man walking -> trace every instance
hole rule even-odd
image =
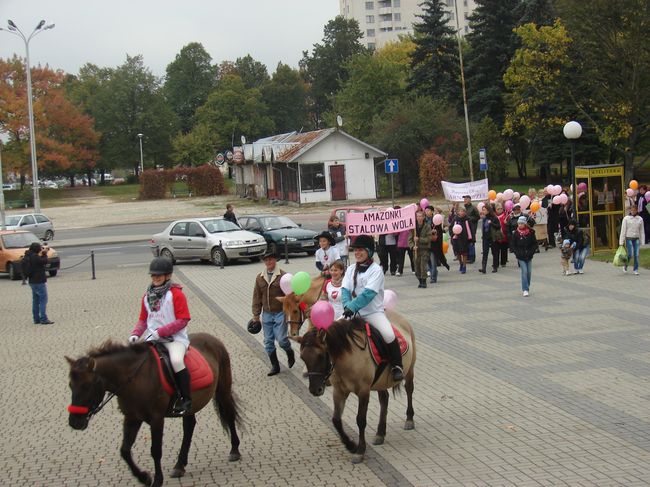
[[[472,235],[476,235],[476,232],[480,215],[477,208],[472,204],[470,195],[463,196],[464,206],[466,210],[466,215],[471,229]],[[475,261],[476,256],[475,247],[475,242],[470,242],[468,250],[468,263],[473,264]]]

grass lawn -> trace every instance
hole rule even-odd
[[[646,269],[650,269],[650,248],[641,248],[639,255],[639,267]],[[588,258],[598,261],[611,263],[613,260],[616,251],[608,251],[606,252],[600,252]]]
[[[120,184],[116,185],[94,186],[91,190],[99,196],[110,198],[117,202],[131,201],[138,198],[139,192],[139,184]]]

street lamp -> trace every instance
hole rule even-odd
[[[472,150],[468,111],[468,106],[466,89],[464,71],[461,38],[461,30],[459,20],[457,1],[454,1],[455,12],[457,31],[456,30],[458,46],[461,81],[462,92],[463,96],[464,110],[465,121],[467,140],[468,153],[469,169],[470,181],[474,181],[473,170]]]
[[[573,187],[572,192],[574,199],[574,205],[578,204],[575,197],[577,193],[577,188],[575,180],[575,147],[576,141],[582,134],[582,127],[577,121],[570,121],[564,125],[563,132],[564,136],[571,142],[571,156],[569,176],[570,176],[570,183]],[[575,212],[575,206],[574,207]]]
[[[27,37],[16,25],[12,20],[7,20],[8,28],[4,29],[0,28],[0,30],[11,33],[21,38],[25,42],[26,58],[26,67],[27,85],[28,107],[30,138],[31,163],[32,167],[32,184],[34,204],[34,208],[36,212],[40,212],[40,202],[38,178],[38,171],[36,149],[32,100],[32,90],[30,66],[29,53],[29,42],[37,34],[46,30],[54,28],[54,24],[45,25],[45,20],[41,20],[32,33]]]
[[[140,157],[140,173],[142,173],[144,169],[143,166],[143,153],[142,142],[143,134],[141,133],[137,134],[137,135],[139,139]]]

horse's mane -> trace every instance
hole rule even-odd
[[[130,345],[126,345],[109,339],[98,346],[93,348],[88,351],[87,356],[91,358],[98,358],[128,351],[138,353],[147,349],[148,344],[143,342]]]
[[[355,339],[356,332],[364,330],[364,321],[358,318],[350,320],[342,319],[334,322],[326,331],[326,338],[328,351],[334,362],[342,355],[351,351],[352,344]]]

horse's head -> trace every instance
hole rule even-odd
[[[69,384],[72,394],[71,404],[68,406],[69,416],[69,424],[73,429],[82,430],[87,428],[90,417],[99,404],[101,403],[105,393],[105,387],[100,377],[95,371],[95,360],[90,357],[86,356],[76,360],[66,357],[65,358],[70,365]]]
[[[300,329],[306,318],[307,306],[301,298],[292,293],[282,297],[278,297],[277,299],[283,303],[283,311],[286,321],[289,326],[289,337],[298,337]]]
[[[324,392],[327,381],[332,372],[333,368],[328,351],[325,337],[327,336],[323,330],[312,329],[302,336],[295,337],[294,340],[300,343],[300,355],[306,366],[308,371],[309,385],[309,391],[315,396],[321,396]]]

